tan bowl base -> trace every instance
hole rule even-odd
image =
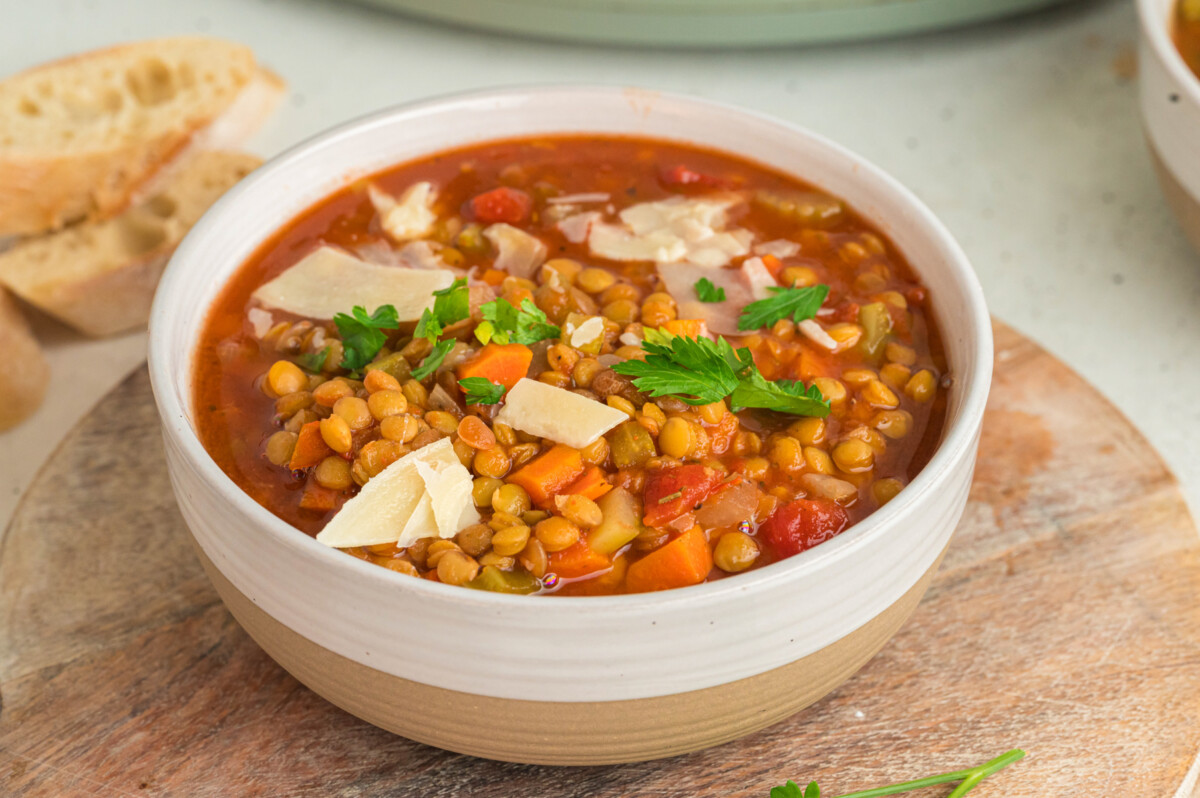
[[[1151,142],[1148,146],[1162,190],[1180,225],[1195,249],[1200,253],[1200,202],[1189,193],[1167,168],[1153,144]]]
[[[938,567],[936,562],[904,596],[867,624],[828,647],[788,665],[751,677],[703,690],[646,699],[580,703],[502,699],[444,689],[393,676],[355,662],[318,645],[275,620],[234,587],[196,546],[202,565],[231,614],[266,653],[302,683],[332,703],[369,723],[416,741],[452,751],[501,761],[558,765],[602,765],[656,759],[694,751],[736,739],[781,721],[825,696],[864,665],[893,636],[918,604]]]

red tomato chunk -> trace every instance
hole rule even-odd
[[[480,222],[518,224],[530,218],[533,203],[532,198],[526,192],[508,187],[500,187],[474,197],[471,202],[472,213]]]
[[[833,501],[800,499],[780,506],[760,528],[760,535],[782,557],[792,556],[815,546],[837,535],[848,526],[848,516],[844,508]]]
[[[655,470],[648,475],[644,494],[645,512],[644,523],[650,526],[662,526],[688,512],[692,511],[714,491],[720,482],[720,476],[711,469],[699,464],[689,464]]]

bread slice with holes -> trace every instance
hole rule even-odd
[[[112,219],[77,224],[58,232],[24,239],[0,255],[0,283],[31,304],[90,336],[103,336],[145,325],[159,276],[176,245],[205,212],[225,192],[260,164],[261,159],[243,153],[203,152],[191,157],[175,173],[164,188]]]
[[[207,37],[176,37],[133,43],[71,57],[23,72],[0,82],[0,237],[48,232],[81,219],[111,217],[154,188],[153,181],[168,166],[193,150],[236,149],[272,112],[283,91],[282,80],[258,66],[249,47]]]
[[[0,431],[13,427],[33,413],[42,403],[50,376],[49,366],[15,299],[0,287],[0,352],[4,352],[4,367],[0,371]]]

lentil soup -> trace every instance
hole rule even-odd
[[[1176,44],[1185,62],[1196,75],[1200,78],[1200,0],[1180,0],[1177,9],[1174,31]]]
[[[597,595],[683,587],[761,567],[829,540],[892,499],[929,460],[942,434],[949,376],[925,288],[890,240],[842,202],[795,178],[725,153],[652,139],[560,136],[494,142],[430,156],[358,181],[305,212],[263,245],[226,285],[206,321],[196,356],[194,400],[199,437],[218,465],[256,501],[298,529],[351,555],[407,575],[497,592]]]

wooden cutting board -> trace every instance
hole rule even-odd
[[[802,714],[743,740],[693,755],[636,765],[571,769],[507,765],[455,755],[407,741],[362,723],[313,695],[267,658],[231,619],[206,581],[185,538],[165,472],[155,411],[144,369],[119,386],[69,436],[30,487],[0,550],[0,796],[138,795],[153,796],[343,795],[432,796],[740,796],[762,798],[783,779],[816,780],[832,795],[973,765],[1019,745],[1030,757],[972,792],[972,796],[1018,798],[1195,796],[1200,746],[1200,541],[1172,475],[1130,422],[1071,370],[1007,327],[998,326],[996,372],[970,504],[933,587],[906,627],[855,678]]]

